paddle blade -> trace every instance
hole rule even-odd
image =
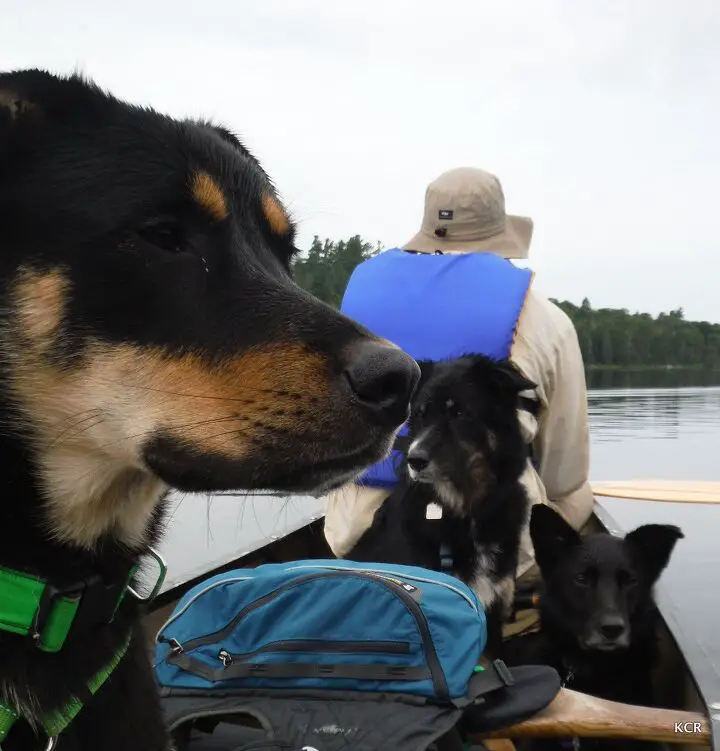
[[[610,481],[592,483],[592,488],[594,495],[599,496],[648,501],[711,504],[720,504],[720,481],[686,481],[650,479],[642,480]]]

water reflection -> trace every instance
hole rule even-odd
[[[720,387],[704,388],[686,388],[626,389],[608,389],[588,393],[588,404],[592,436],[594,441],[620,441],[635,438],[650,438],[658,440],[677,439],[682,435],[715,435],[720,427]]]
[[[720,440],[720,374],[706,371],[665,371],[604,372],[605,387],[597,389],[596,381],[599,374],[589,374],[589,380],[596,388],[588,391],[588,402],[591,444],[590,476],[593,480],[649,478],[711,480],[719,479],[717,450]],[[698,380],[712,385],[697,385]],[[682,376],[691,375],[690,382]]]

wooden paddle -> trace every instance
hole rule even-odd
[[[650,479],[642,480],[608,481],[592,483],[592,490],[595,495],[628,499],[662,502],[671,502],[713,504],[720,504],[720,481],[693,481]]]
[[[563,688],[549,706],[526,721],[494,731],[473,735],[469,740],[480,743],[484,738],[497,738],[510,739],[527,737],[560,739],[576,737],[584,738],[629,739],[663,742],[673,744],[709,745],[711,738],[710,722],[706,716],[694,712],[643,707],[623,704],[602,699]]]

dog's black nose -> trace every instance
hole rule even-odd
[[[600,624],[599,630],[605,638],[611,641],[617,640],[623,633],[625,629],[624,621],[619,617],[609,617]]]
[[[394,427],[401,424],[407,419],[411,397],[419,380],[420,372],[418,365],[412,358],[400,349],[374,341],[364,341],[353,348],[350,362],[344,370],[353,392],[362,403],[373,411],[382,422]]]
[[[409,467],[416,472],[421,472],[428,467],[430,460],[429,454],[421,447],[411,448],[408,454],[407,462]]]

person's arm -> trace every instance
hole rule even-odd
[[[558,327],[559,336],[554,350],[552,368],[545,386],[545,407],[539,416],[539,432],[535,442],[539,460],[539,474],[550,502],[558,505],[559,509],[571,524],[578,529],[585,524],[592,512],[593,496],[588,480],[590,443],[589,435],[586,382],[582,356],[576,332],[570,319],[561,314],[565,324]]]
[[[380,507],[389,493],[382,489],[362,487],[351,484],[343,487],[328,495],[324,524],[324,534],[327,542],[335,556],[341,558],[351,551],[362,535],[372,524],[375,511]]]

